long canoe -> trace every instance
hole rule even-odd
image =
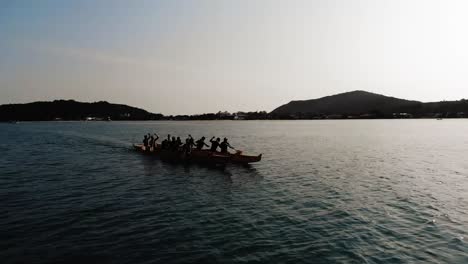
[[[208,150],[199,150],[193,149],[191,153],[187,154],[181,151],[177,151],[163,150],[159,145],[154,148],[148,148],[141,144],[133,144],[134,149],[145,154],[152,155],[156,156],[164,160],[177,161],[185,161],[204,162],[217,164],[230,163],[236,163],[245,164],[259,162],[262,158],[262,154],[255,156],[248,155],[244,155],[238,152],[234,154],[230,153],[226,154],[217,152],[213,152]]]

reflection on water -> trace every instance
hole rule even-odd
[[[468,123],[464,120],[363,120],[343,121],[182,122],[73,122],[0,124],[0,211],[6,217],[0,218],[2,263],[30,262],[43,263],[72,261],[122,263],[228,263],[246,262],[269,263],[328,263],[332,262],[379,263],[433,262],[466,263],[468,259],[466,241],[468,226],[468,162]],[[232,165],[212,166],[163,162],[154,157],[143,155],[132,150],[130,145],[147,132],[166,134],[227,137],[236,148],[252,154],[264,153],[262,162],[247,166]]]
[[[156,176],[161,174],[172,173],[180,177],[182,176],[189,177],[209,177],[221,179],[228,183],[234,183],[234,181],[238,184],[260,181],[263,177],[261,175],[253,165],[249,164],[244,165],[232,164],[224,164],[184,163],[161,161],[156,156],[141,155],[140,153],[145,176]]]

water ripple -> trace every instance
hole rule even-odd
[[[412,122],[395,121],[233,122],[86,122],[0,124],[0,212],[1,250],[2,263],[94,262],[105,263],[420,263],[466,263],[468,259],[467,235],[468,225],[468,204],[466,199],[468,170],[465,159],[468,148],[457,142],[468,142],[468,127],[462,122],[432,122],[428,120],[416,120]],[[246,167],[238,166],[215,167],[164,163],[154,158],[135,154],[130,147],[137,136],[152,131],[160,133],[228,136],[235,145],[254,153],[265,153],[261,163]]]

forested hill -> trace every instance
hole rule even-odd
[[[434,102],[430,103],[400,99],[363,91],[354,91],[311,100],[299,101],[293,101],[277,108],[270,113],[264,111],[258,112],[238,112],[232,113],[224,112],[187,115],[165,116],[161,114],[154,114],[142,109],[120,104],[114,104],[103,101],[91,103],[79,102],[72,100],[58,100],[50,102],[36,102],[24,104],[16,104],[0,105],[0,121],[39,121],[62,120],[194,120],[250,120],[273,119],[335,119],[358,118],[443,118],[468,117],[468,100]]]
[[[366,114],[378,117],[389,117],[394,113],[408,113],[415,116],[430,116],[435,113],[444,113],[445,116],[450,113],[455,114],[462,112],[468,113],[468,100],[452,101],[448,101],[429,103],[424,103],[417,101],[413,101],[396,98],[363,91],[354,91],[316,99],[300,101],[292,101],[289,103],[281,106],[272,111],[272,115],[303,114],[308,114],[312,116],[325,115],[357,116]]]
[[[421,102],[405,100],[372,93],[363,91],[352,91],[354,92],[349,92],[316,99],[300,101],[292,101],[289,103],[279,107],[272,112],[279,114],[290,113],[310,113],[333,114],[357,114],[368,113],[375,110],[379,110],[385,112],[399,111],[423,104]]]
[[[0,105],[0,121],[36,121],[59,120],[84,120],[87,118],[99,119],[106,120],[110,118],[112,120],[148,120],[157,119],[162,115],[150,113],[142,109],[120,104],[112,104],[104,101],[89,103],[83,102],[79,102],[72,100],[57,100],[50,102],[36,102],[24,104],[14,104]]]

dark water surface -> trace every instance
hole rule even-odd
[[[152,122],[73,122],[0,124],[0,263],[98,262],[103,263],[367,263],[468,263],[468,120],[391,120],[357,121],[286,121]],[[188,166],[166,163],[130,150],[131,142],[140,141],[140,135],[152,131],[165,134],[203,136],[228,136],[233,145],[252,154],[265,153],[262,162],[248,167],[229,165],[225,167]]]

